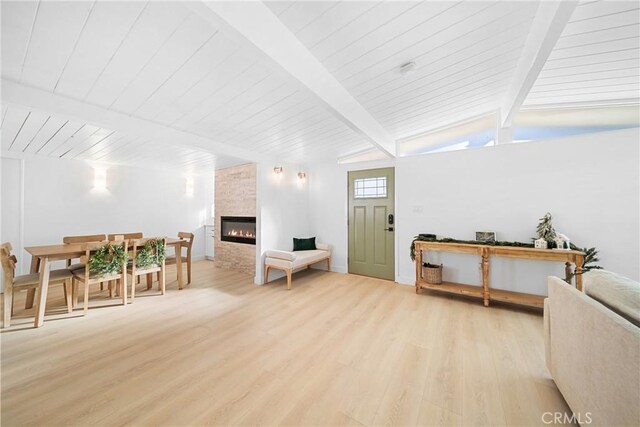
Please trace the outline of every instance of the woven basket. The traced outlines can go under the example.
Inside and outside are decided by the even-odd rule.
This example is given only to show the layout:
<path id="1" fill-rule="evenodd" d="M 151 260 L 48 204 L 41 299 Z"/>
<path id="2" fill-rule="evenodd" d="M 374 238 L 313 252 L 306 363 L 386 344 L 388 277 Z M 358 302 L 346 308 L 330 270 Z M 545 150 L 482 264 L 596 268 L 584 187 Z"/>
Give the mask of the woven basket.
<path id="1" fill-rule="evenodd" d="M 426 262 L 423 266 L 423 277 L 426 282 L 430 284 L 442 284 L 442 272 L 443 266 L 439 264 L 439 266 L 431 264 L 426 264 Z"/>

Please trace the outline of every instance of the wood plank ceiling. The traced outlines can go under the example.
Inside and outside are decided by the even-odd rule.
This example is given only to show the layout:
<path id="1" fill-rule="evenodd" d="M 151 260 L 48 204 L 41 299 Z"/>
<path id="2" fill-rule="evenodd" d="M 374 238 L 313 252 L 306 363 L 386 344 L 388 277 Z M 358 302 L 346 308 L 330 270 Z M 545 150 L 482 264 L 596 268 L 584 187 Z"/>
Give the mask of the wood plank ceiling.
<path id="1" fill-rule="evenodd" d="M 2 78 L 204 137 L 289 162 L 332 159 L 369 149 L 371 145 L 337 118 L 315 96 L 236 38 L 226 34 L 181 2 L 55 1 L 2 2 Z M 356 99 L 398 140 L 466 118 L 498 109 L 517 64 L 539 4 L 534 1 L 498 1 L 448 2 L 299 1 L 266 3 L 277 16 Z M 597 2 L 580 5 L 525 102 L 526 106 L 597 99 L 638 99 L 638 2 Z M 239 163 L 236 158 L 102 128 L 99 123 L 86 123 L 48 111 L 2 105 L 2 150 L 128 164 L 151 163 L 209 168 Z M 399 65 L 412 61 L 417 65 L 412 73 L 400 75 Z"/>
<path id="2" fill-rule="evenodd" d="M 530 107 L 545 105 L 605 103 L 628 101 L 637 102 L 640 91 L 640 4 L 636 1 L 597 1 L 582 3 L 578 5 L 532 89 L 524 105 Z"/>

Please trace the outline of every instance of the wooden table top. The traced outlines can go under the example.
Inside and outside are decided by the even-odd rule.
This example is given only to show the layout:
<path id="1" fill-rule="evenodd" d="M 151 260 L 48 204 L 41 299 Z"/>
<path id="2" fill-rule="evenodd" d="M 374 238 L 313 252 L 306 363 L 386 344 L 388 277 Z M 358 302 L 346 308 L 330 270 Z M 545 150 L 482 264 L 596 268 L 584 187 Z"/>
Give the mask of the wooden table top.
<path id="1" fill-rule="evenodd" d="M 23 248 L 34 257 L 60 257 L 78 254 L 84 254 L 84 243 L 75 243 L 73 244 L 60 244 L 36 246 L 31 246 Z M 186 244 L 187 242 L 183 240 L 175 238 L 167 238 L 167 245 L 172 246 L 178 246 Z"/>

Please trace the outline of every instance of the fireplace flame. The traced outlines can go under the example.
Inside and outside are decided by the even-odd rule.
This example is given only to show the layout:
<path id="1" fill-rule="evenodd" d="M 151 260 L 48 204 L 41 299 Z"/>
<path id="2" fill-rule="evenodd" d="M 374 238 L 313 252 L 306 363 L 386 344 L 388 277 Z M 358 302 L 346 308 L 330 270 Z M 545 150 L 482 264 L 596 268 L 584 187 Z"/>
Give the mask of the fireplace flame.
<path id="1" fill-rule="evenodd" d="M 241 237 L 248 238 L 254 238 L 256 237 L 255 233 L 250 232 L 252 231 L 238 230 L 232 229 L 227 232 L 227 236 Z"/>

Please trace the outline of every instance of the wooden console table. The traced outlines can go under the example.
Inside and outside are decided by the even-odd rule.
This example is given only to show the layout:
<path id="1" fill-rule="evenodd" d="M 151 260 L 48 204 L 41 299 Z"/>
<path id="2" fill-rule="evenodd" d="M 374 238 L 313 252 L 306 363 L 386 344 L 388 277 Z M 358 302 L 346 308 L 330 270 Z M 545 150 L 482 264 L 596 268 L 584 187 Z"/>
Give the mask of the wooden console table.
<path id="1" fill-rule="evenodd" d="M 544 296 L 489 288 L 489 260 L 491 256 L 507 258 L 529 259 L 533 260 L 565 262 L 565 280 L 570 284 L 571 276 L 571 264 L 575 264 L 575 285 L 578 290 L 582 290 L 582 279 L 581 275 L 585 253 L 572 250 L 558 250 L 517 247 L 450 243 L 431 241 L 415 241 L 416 260 L 416 294 L 422 289 L 427 289 L 482 298 L 485 306 L 489 306 L 490 300 L 506 302 L 541 308 L 543 304 Z M 422 275 L 422 252 L 428 250 L 433 251 L 463 253 L 480 256 L 482 261 L 482 285 L 474 285 L 446 282 L 439 284 L 431 284 L 426 282 Z"/>

